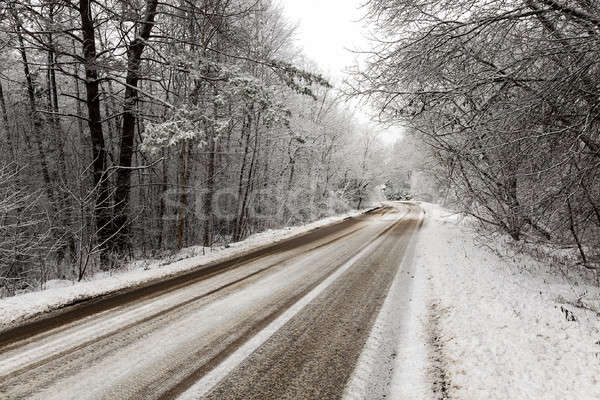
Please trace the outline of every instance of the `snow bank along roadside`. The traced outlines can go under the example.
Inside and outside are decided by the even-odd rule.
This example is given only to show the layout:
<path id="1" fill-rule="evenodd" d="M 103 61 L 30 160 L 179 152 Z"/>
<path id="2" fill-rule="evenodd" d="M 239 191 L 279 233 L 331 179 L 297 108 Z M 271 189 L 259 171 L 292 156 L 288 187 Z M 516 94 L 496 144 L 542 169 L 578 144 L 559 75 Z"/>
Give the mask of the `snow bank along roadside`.
<path id="1" fill-rule="evenodd" d="M 499 399 L 590 400 L 600 398 L 600 290 L 590 285 L 567 283 L 563 276 L 528 256 L 511 254 L 508 250 L 501 256 L 491 249 L 476 245 L 476 237 L 466 222 L 435 205 L 422 204 L 428 217 L 417 242 L 416 269 L 424 271 L 429 282 L 429 324 L 435 327 L 434 347 L 440 352 L 431 364 L 440 364 L 444 368 L 442 393 L 438 392 L 438 397 L 454 399 Z"/>
<path id="2" fill-rule="evenodd" d="M 230 244 L 228 248 L 222 247 L 210 249 L 205 249 L 200 246 L 184 249 L 175 256 L 160 260 L 140 260 L 130 264 L 129 270 L 116 271 L 110 275 L 106 273 L 97 274 L 82 282 L 72 282 L 66 281 L 50 282 L 46 290 L 18 295 L 0 300 L 0 332 L 25 321 L 79 302 L 114 293 L 125 289 L 138 287 L 153 281 L 169 278 L 196 269 L 208 263 L 241 255 L 251 250 L 300 235 L 314 229 L 339 222 L 347 218 L 359 215 L 365 211 L 355 211 L 344 214 L 319 220 L 306 225 L 265 231 L 251 236 L 243 241 Z"/>

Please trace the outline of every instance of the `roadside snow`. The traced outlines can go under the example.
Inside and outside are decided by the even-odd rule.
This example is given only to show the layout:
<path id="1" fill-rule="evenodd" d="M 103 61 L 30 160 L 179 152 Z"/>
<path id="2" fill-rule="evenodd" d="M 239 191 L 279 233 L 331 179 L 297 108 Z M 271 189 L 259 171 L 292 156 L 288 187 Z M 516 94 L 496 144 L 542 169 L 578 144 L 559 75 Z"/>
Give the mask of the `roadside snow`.
<path id="1" fill-rule="evenodd" d="M 319 220 L 306 225 L 265 231 L 251 236 L 244 241 L 230 244 L 228 248 L 222 247 L 209 249 L 198 246 L 184 249 L 174 256 L 165 259 L 155 260 L 141 260 L 131 263 L 128 270 L 97 274 L 82 282 L 74 282 L 62 280 L 50 281 L 46 283 L 45 290 L 23 294 L 8 298 L 0 299 L 0 332 L 23 321 L 80 301 L 101 296 L 129 288 L 137 287 L 154 280 L 163 279 L 189 271 L 211 262 L 239 255 L 253 249 L 296 236 L 314 229 L 335 223 L 347 218 L 359 215 L 363 212 L 354 210 L 345 214 Z"/>
<path id="2" fill-rule="evenodd" d="M 413 264 L 412 275 L 413 285 L 409 300 L 409 312 L 406 320 L 402 325 L 395 366 L 390 390 L 392 399 L 415 400 L 425 400 L 434 398 L 432 390 L 435 377 L 430 373 L 428 360 L 431 350 L 427 329 L 427 280 L 424 269 L 415 267 L 413 250 L 413 254 L 408 261 Z"/>
<path id="3" fill-rule="evenodd" d="M 580 283 L 567 283 L 564 277 L 526 255 L 504 254 L 498 256 L 497 249 L 506 248 L 506 243 L 491 243 L 490 249 L 479 245 L 467 221 L 437 206 L 423 203 L 423 207 L 428 217 L 419 237 L 415 262 L 416 269 L 424 271 L 429 281 L 429 322 L 434 351 L 431 355 L 437 397 L 455 399 L 499 399 L 590 400 L 600 398 L 600 318 L 597 312 L 600 308 L 600 292 L 598 288 Z"/>
<path id="4" fill-rule="evenodd" d="M 60 288 L 65 287 L 72 286 L 73 282 L 69 280 L 65 280 L 55 279 L 53 280 L 49 280 L 45 282 L 42 286 L 43 290 Z"/>

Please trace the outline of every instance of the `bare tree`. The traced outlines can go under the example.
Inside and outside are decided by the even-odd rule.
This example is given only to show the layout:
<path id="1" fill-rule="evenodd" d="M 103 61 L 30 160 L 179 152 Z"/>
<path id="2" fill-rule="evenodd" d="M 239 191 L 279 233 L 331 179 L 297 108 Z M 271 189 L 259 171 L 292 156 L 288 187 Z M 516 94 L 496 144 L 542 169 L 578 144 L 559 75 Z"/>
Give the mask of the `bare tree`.
<path id="1" fill-rule="evenodd" d="M 600 9 L 593 3 L 545 0 L 475 3 L 466 2 L 438 3 L 371 0 L 368 4 L 370 17 L 378 27 L 379 35 L 366 69 L 356 72 L 356 79 L 350 88 L 354 94 L 367 96 L 376 104 L 381 119 L 390 124 L 410 124 L 413 133 L 430 145 L 440 164 L 446 166 L 447 178 L 455 192 L 454 199 L 464 211 L 520 240 L 526 235 L 556 242 L 572 240 L 583 250 L 596 241 L 599 233 L 597 219 L 585 217 L 577 224 L 570 216 L 589 215 L 597 203 L 598 189 L 595 182 L 584 190 L 577 182 L 597 174 L 600 134 L 598 127 L 599 93 L 594 77 L 600 67 L 597 55 L 600 50 L 598 37 Z M 600 260 L 582 254 L 582 263 L 590 267 Z"/>

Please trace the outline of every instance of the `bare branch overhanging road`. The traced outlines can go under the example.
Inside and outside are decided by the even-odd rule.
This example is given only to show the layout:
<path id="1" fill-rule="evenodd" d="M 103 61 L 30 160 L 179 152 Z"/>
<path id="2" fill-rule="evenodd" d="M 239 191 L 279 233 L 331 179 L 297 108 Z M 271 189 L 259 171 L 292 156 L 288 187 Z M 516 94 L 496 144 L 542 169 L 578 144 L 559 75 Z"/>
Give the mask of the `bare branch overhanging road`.
<path id="1" fill-rule="evenodd" d="M 213 265 L 178 278 L 80 307 L 71 312 L 6 333 L 0 339 L 0 399 L 148 399 L 171 398 L 242 399 L 332 399 L 341 397 L 412 237 L 423 220 L 418 206 L 405 204 L 386 208 L 262 249 L 243 258 Z"/>

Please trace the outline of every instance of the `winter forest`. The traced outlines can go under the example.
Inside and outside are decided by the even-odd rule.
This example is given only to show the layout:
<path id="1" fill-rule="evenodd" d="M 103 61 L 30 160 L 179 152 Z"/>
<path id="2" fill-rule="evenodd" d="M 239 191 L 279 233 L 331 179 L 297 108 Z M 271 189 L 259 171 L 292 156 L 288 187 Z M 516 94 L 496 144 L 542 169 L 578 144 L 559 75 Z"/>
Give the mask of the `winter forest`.
<path id="1" fill-rule="evenodd" d="M 600 262 L 598 241 L 600 237 L 600 77 L 600 5 L 593 0 L 427 1 L 369 0 L 368 17 L 377 33 L 366 67 L 356 71 L 353 93 L 366 96 L 375 103 L 381 121 L 391 124 L 401 124 L 424 145 L 435 175 L 442 187 L 448 189 L 444 195 L 446 204 L 479 220 L 487 229 L 509 235 L 514 241 L 525 241 L 547 247 L 569 249 L 578 255 L 574 266 L 596 270 Z"/>
<path id="2" fill-rule="evenodd" d="M 269 0 L 148 1 L 5 1 L 0 8 L 0 103 L 2 107 L 2 135 L 0 161 L 0 285 L 7 294 L 55 278 L 80 280 L 93 271 L 111 269 L 134 257 L 146 257 L 195 245 L 225 244 L 269 228 L 306 222 L 348 209 L 364 207 L 372 187 L 373 159 L 383 150 L 374 133 L 356 121 L 340 99 L 340 94 L 292 44 L 294 26 L 285 20 L 280 9 Z"/>
<path id="3" fill-rule="evenodd" d="M 600 132 L 600 6 L 593 0 L 429 1 L 368 0 L 362 7 L 371 47 L 356 50 L 362 57 L 344 81 L 325 76 L 294 42 L 295 25 L 286 18 L 276 0 L 37 0 L 23 1 L 3 0 L 0 4 L 0 149 L 0 295 L 11 295 L 55 279 L 82 280 L 94 272 L 115 270 L 132 259 L 171 254 L 189 246 L 224 246 L 268 229 L 305 223 L 351 209 L 366 208 L 372 201 L 413 199 L 441 202 L 476 218 L 487 229 L 503 233 L 514 239 L 575 250 L 578 265 L 594 270 L 600 262 Z M 403 138 L 392 145 L 379 139 L 380 131 L 392 127 L 403 130 Z M 373 122 L 364 122 L 354 114 L 358 103 L 373 116 Z"/>

